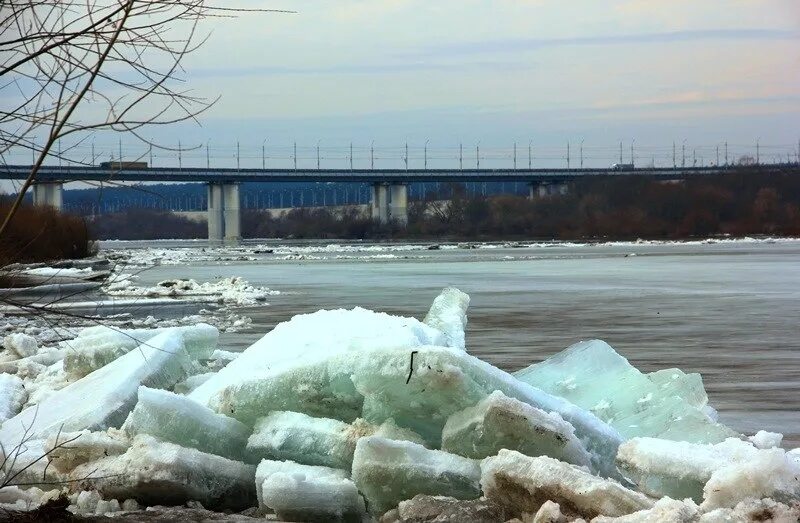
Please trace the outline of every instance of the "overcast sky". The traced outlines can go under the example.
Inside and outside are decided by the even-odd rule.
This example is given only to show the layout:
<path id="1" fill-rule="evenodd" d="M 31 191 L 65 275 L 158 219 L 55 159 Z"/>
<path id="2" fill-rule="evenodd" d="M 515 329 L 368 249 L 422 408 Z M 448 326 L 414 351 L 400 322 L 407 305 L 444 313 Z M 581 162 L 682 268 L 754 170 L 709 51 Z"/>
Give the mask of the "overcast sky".
<path id="1" fill-rule="evenodd" d="M 220 102 L 201 118 L 202 127 L 186 126 L 155 131 L 162 140 L 187 143 L 242 144 L 242 148 L 259 151 L 264 138 L 274 148 L 287 147 L 294 141 L 307 146 L 356 143 L 357 147 L 400 145 L 407 141 L 417 148 L 429 139 L 432 147 L 455 147 L 462 141 L 472 149 L 479 140 L 486 148 L 533 142 L 542 147 L 562 147 L 567 141 L 611 149 L 621 141 L 670 147 L 674 140 L 709 146 L 728 140 L 733 144 L 782 144 L 788 148 L 800 138 L 800 6 L 797 0 L 310 0 L 270 0 L 241 4 L 298 11 L 294 14 L 259 14 L 206 22 L 202 28 L 212 33 L 209 42 L 185 63 L 191 88 Z"/>

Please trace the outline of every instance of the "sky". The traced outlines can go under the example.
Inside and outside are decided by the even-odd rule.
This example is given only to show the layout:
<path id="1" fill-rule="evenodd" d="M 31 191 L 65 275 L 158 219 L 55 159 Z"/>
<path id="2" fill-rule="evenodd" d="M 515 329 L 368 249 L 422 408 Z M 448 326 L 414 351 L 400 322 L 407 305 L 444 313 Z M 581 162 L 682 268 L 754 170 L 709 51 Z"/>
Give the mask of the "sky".
<path id="1" fill-rule="evenodd" d="M 429 141 L 431 163 L 453 157 L 461 142 L 474 158 L 480 145 L 490 161 L 493 149 L 506 162 L 515 141 L 526 160 L 530 144 L 541 162 L 562 162 L 568 141 L 574 156 L 583 141 L 587 162 L 607 163 L 623 142 L 627 157 L 634 142 L 643 157 L 651 154 L 671 163 L 672 142 L 700 149 L 706 163 L 714 148 L 727 141 L 742 155 L 760 139 L 763 154 L 797 154 L 800 123 L 800 3 L 796 0 L 568 0 L 264 0 L 236 3 L 241 6 L 291 10 L 295 13 L 264 13 L 204 22 L 200 29 L 210 34 L 207 44 L 185 61 L 188 85 L 195 93 L 220 100 L 194 124 L 153 130 L 153 137 L 169 144 L 209 145 L 211 157 L 231 162 L 238 141 L 246 162 L 259 164 L 263 144 L 274 163 L 288 161 L 292 144 L 298 142 L 303 162 L 310 162 L 315 145 L 340 148 L 340 163 L 352 141 L 362 162 L 373 141 L 385 156 L 401 156 L 404 143 L 409 142 L 415 162 L 419 161 L 424 142 Z M 187 161 L 205 162 L 201 149 L 185 155 Z M 98 136 L 98 148 L 118 141 Z"/>

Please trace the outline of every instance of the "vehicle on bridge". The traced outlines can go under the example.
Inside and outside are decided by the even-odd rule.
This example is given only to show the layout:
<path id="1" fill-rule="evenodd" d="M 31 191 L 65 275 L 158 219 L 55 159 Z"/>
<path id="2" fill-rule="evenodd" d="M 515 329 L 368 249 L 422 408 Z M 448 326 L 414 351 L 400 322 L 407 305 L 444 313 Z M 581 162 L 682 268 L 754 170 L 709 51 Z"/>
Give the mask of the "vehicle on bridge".
<path id="1" fill-rule="evenodd" d="M 148 169 L 148 162 L 124 161 L 109 161 L 107 162 L 101 162 L 99 165 L 100 168 L 105 169 L 119 170 L 142 169 Z"/>
<path id="2" fill-rule="evenodd" d="M 620 163 L 615 163 L 611 165 L 611 170 L 616 171 L 634 171 L 636 166 L 632 163 L 628 164 Z"/>

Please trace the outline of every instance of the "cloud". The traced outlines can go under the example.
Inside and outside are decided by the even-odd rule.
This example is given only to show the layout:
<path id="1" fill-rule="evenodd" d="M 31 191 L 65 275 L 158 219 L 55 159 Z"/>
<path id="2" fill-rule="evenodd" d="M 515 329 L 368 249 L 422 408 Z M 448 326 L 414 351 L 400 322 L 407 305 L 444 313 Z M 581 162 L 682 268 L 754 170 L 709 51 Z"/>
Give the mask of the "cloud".
<path id="1" fill-rule="evenodd" d="M 770 41 L 791 40 L 800 40 L 800 31 L 790 30 L 758 29 L 721 29 L 717 30 L 693 30 L 637 34 L 552 38 L 521 38 L 467 42 L 429 48 L 424 54 L 437 55 L 461 55 L 503 52 L 516 52 L 546 48 L 574 46 L 598 46 L 672 43 L 715 40 L 766 40 Z"/>

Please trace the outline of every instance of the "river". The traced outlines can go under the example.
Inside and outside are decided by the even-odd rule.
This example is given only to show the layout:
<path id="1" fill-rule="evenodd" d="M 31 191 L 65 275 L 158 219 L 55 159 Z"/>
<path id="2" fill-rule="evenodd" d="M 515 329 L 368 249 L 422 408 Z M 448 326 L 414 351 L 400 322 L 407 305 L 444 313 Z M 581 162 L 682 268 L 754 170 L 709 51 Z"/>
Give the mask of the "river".
<path id="1" fill-rule="evenodd" d="M 177 266 L 159 265 L 140 274 L 140 283 L 150 285 L 164 279 L 180 277 L 206 281 L 219 277 L 240 276 L 254 284 L 282 291 L 265 306 L 241 311 L 253 319 L 252 330 L 222 336 L 222 348 L 241 350 L 279 322 L 317 309 L 361 306 L 391 313 L 423 317 L 432 299 L 445 286 L 456 286 L 471 295 L 467 343 L 468 351 L 510 372 L 540 361 L 579 340 L 603 338 L 644 372 L 673 367 L 703 375 L 711 404 L 720 411 L 720 420 L 748 434 L 762 428 L 785 433 L 788 447 L 800 445 L 800 256 L 800 242 L 702 242 L 687 244 L 645 244 L 563 245 L 427 250 L 426 246 L 396 251 L 357 247 L 343 255 L 318 243 L 300 244 L 310 247 L 308 255 L 286 257 L 264 250 L 254 261 L 197 261 Z M 143 244 L 112 243 L 113 248 L 137 248 Z M 262 242 L 264 248 L 276 247 L 279 242 Z M 199 251 L 203 243 L 188 243 Z"/>

